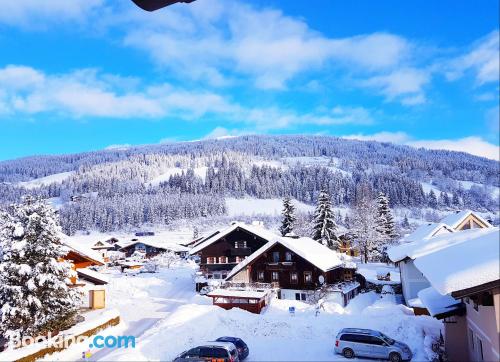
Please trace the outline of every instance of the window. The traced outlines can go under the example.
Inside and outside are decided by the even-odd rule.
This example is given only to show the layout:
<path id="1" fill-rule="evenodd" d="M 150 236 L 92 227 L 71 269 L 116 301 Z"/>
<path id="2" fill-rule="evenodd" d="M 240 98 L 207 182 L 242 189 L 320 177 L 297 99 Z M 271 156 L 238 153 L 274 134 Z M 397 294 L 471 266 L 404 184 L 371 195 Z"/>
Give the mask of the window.
<path id="1" fill-rule="evenodd" d="M 264 271 L 258 271 L 257 276 L 258 274 L 258 280 L 262 280 L 260 281 L 264 280 Z"/>
<path id="2" fill-rule="evenodd" d="M 295 293 L 295 298 L 296 300 L 300 300 L 300 293 Z"/>
<path id="3" fill-rule="evenodd" d="M 299 301 L 306 301 L 307 296 L 306 293 L 295 293 L 295 299 Z"/>
<path id="4" fill-rule="evenodd" d="M 226 256 L 223 256 L 219 257 L 219 262 L 220 264 L 224 264 L 228 263 L 228 258 Z"/>
<path id="5" fill-rule="evenodd" d="M 280 260 L 280 253 L 278 252 L 273 252 L 272 257 L 273 255 L 273 262 L 279 262 Z"/>
<path id="6" fill-rule="evenodd" d="M 216 262 L 216 258 L 214 257 L 207 257 L 207 264 L 215 264 Z"/>
<path id="7" fill-rule="evenodd" d="M 297 272 L 291 272 L 290 275 L 290 279 L 291 283 L 295 283 L 294 284 L 298 283 L 298 277 Z"/>
<path id="8" fill-rule="evenodd" d="M 304 282 L 307 283 L 312 283 L 312 272 L 308 271 L 305 271 L 304 274 Z"/>
<path id="9" fill-rule="evenodd" d="M 292 261 L 292 253 L 290 252 L 286 252 L 285 256 L 285 260 L 289 262 Z"/>
<path id="10" fill-rule="evenodd" d="M 239 263 L 243 261 L 245 259 L 243 257 L 237 256 L 236 257 L 236 261 L 235 259 L 236 263 Z"/>
<path id="11" fill-rule="evenodd" d="M 272 281 L 278 281 L 279 279 L 279 273 L 274 271 L 272 273 Z"/>
<path id="12" fill-rule="evenodd" d="M 247 246 L 247 242 L 245 241 L 236 241 L 235 244 L 235 248 L 246 248 Z"/>
<path id="13" fill-rule="evenodd" d="M 213 279 L 221 279 L 221 275 L 217 273 L 218 274 L 213 274 Z"/>

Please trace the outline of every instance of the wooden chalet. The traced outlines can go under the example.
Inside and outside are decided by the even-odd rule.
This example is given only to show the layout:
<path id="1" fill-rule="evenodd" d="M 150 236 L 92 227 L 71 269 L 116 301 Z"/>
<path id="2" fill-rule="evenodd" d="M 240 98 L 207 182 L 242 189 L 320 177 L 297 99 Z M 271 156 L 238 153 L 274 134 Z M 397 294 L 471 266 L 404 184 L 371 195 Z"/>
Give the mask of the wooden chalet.
<path id="1" fill-rule="evenodd" d="M 197 291 L 206 284 L 205 280 L 212 279 L 224 280 L 232 269 L 239 263 L 270 241 L 280 238 L 259 225 L 250 225 L 238 222 L 234 222 L 227 228 L 213 232 L 206 237 L 197 242 L 189 252 L 192 255 L 198 255 L 200 258 L 200 270 L 202 273 L 205 281 L 199 280 L 196 285 Z"/>
<path id="2" fill-rule="evenodd" d="M 354 281 L 355 264 L 344 260 L 346 257 L 309 238 L 301 238 L 279 237 L 269 242 L 255 252 L 249 257 L 237 265 L 228 275 L 226 280 L 243 283 L 272 283 L 278 287 L 277 296 L 281 299 L 287 299 L 309 301 L 314 293 L 319 289 L 328 287 L 331 292 L 338 295 L 337 302 L 345 306 L 358 292 L 359 284 Z"/>
<path id="3" fill-rule="evenodd" d="M 145 257 L 148 258 L 153 257 L 161 253 L 166 252 L 172 252 L 182 257 L 188 256 L 189 249 L 188 248 L 178 244 L 161 242 L 156 240 L 149 240 L 145 238 L 143 239 L 134 239 L 129 243 L 123 246 L 119 251 L 125 253 L 126 257 L 132 256 L 135 252 L 139 252 L 144 253 Z"/>
<path id="4" fill-rule="evenodd" d="M 207 294 L 207 295 L 213 299 L 213 305 L 215 305 L 225 309 L 239 308 L 253 313 L 260 314 L 263 308 L 268 305 L 272 294 L 270 290 L 257 290 L 235 289 L 217 289 Z"/>
<path id="5" fill-rule="evenodd" d="M 90 267 L 101 266 L 105 265 L 104 258 L 96 251 L 85 247 L 77 242 L 70 240 L 66 237 L 62 237 L 62 242 L 68 250 L 68 252 L 63 259 L 69 261 L 76 272 L 76 276 L 71 279 L 71 286 L 81 288 L 86 297 L 82 307 L 92 309 L 98 309 L 105 308 L 106 304 L 106 291 L 105 287 L 108 282 L 106 277 L 99 273 L 88 268 Z"/>
<path id="6" fill-rule="evenodd" d="M 97 251 L 102 257 L 105 262 L 109 262 L 109 259 L 108 252 L 111 251 L 115 250 L 115 246 L 111 244 L 107 241 L 98 241 L 93 245 L 92 245 L 91 249 Z"/>
<path id="7" fill-rule="evenodd" d="M 470 210 L 465 210 L 461 211 L 457 211 L 447 216 L 440 221 L 447 225 L 451 228 L 456 231 L 479 228 L 489 228 L 494 227 L 488 221 L 483 218 L 478 214 Z"/>

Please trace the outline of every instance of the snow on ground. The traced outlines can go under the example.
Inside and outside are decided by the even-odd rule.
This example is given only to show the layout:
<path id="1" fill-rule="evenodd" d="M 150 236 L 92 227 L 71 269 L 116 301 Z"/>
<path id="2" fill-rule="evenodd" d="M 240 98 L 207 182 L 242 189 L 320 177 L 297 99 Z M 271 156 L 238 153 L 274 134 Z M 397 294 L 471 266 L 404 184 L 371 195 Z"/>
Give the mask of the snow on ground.
<path id="1" fill-rule="evenodd" d="M 226 202 L 227 212 L 229 216 L 239 216 L 243 215 L 247 216 L 260 215 L 265 215 L 276 216 L 281 215 L 283 207 L 283 200 L 278 198 L 274 199 L 265 199 L 245 198 L 241 199 L 231 198 L 226 198 Z M 296 200 L 293 201 L 293 202 L 297 210 L 303 212 L 314 212 L 314 206 L 305 204 Z"/>
<path id="2" fill-rule="evenodd" d="M 336 333 L 346 327 L 356 327 L 377 329 L 396 339 L 407 343 L 413 351 L 415 361 L 426 360 L 424 335 L 438 334 L 441 323 L 427 316 L 414 316 L 408 308 L 395 304 L 373 292 L 358 295 L 345 309 L 337 304 L 328 303 L 317 317 L 314 306 L 302 302 L 274 299 L 261 316 L 238 309 L 226 310 L 211 305 L 211 298 L 197 295 L 194 291 L 193 274 L 196 267 L 192 264 L 173 269 L 154 274 L 139 274 L 134 276 L 111 273 L 108 291 L 108 305 L 119 310 L 123 321 L 122 325 L 104 333 L 118 335 L 136 335 L 136 349 L 92 349 L 90 360 L 171 360 L 186 349 L 224 335 L 239 336 L 248 343 L 250 350 L 249 361 L 345 360 L 342 356 L 333 354 Z M 64 360 L 79 358 L 83 346 L 74 346 L 65 352 L 53 355 L 52 359 Z M 292 316 L 288 311 L 289 306 L 295 306 L 297 312 Z"/>
<path id="3" fill-rule="evenodd" d="M 374 284 L 401 284 L 399 269 L 393 266 L 389 265 L 385 263 L 369 263 L 363 264 L 361 263 L 356 266 L 358 266 L 357 273 L 362 274 L 366 281 Z M 386 273 L 390 273 L 391 281 L 381 281 L 377 279 L 377 271 Z"/>
<path id="4" fill-rule="evenodd" d="M 470 181 L 458 181 L 463 188 L 467 190 L 469 190 L 472 186 L 485 187 L 486 187 L 490 194 L 493 198 L 497 198 L 500 197 L 500 187 L 490 185 L 486 185 Z"/>
<path id="5" fill-rule="evenodd" d="M 60 183 L 72 176 L 76 172 L 72 171 L 64 172 L 51 175 L 27 181 L 17 183 L 17 185 L 29 189 L 33 189 L 44 185 L 48 185 L 52 183 Z"/>

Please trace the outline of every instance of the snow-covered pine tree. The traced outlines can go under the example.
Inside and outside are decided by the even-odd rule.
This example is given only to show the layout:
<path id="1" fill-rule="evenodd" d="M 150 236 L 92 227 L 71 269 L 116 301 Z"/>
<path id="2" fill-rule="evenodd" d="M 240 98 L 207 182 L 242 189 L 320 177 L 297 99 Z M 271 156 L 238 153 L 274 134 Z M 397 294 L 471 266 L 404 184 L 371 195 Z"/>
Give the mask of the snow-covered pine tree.
<path id="1" fill-rule="evenodd" d="M 327 191 L 322 190 L 319 195 L 316 209 L 314 214 L 312 232 L 312 237 L 313 239 L 330 248 L 336 250 L 340 247 L 340 242 L 335 233 L 337 229 L 331 204 L 330 197 Z"/>
<path id="2" fill-rule="evenodd" d="M 285 197 L 283 200 L 282 220 L 282 224 L 279 229 L 282 236 L 285 236 L 293 231 L 294 227 L 294 224 L 296 220 L 295 211 L 295 207 L 290 197 Z"/>
<path id="3" fill-rule="evenodd" d="M 394 219 L 391 210 L 389 206 L 389 199 L 384 193 L 380 192 L 377 198 L 377 231 L 388 241 L 390 241 L 397 237 Z"/>
<path id="4" fill-rule="evenodd" d="M 382 254 L 382 250 L 379 244 L 379 235 L 376 229 L 376 220 L 377 210 L 376 205 L 372 197 L 372 190 L 370 185 L 365 182 L 360 182 L 356 189 L 355 203 L 350 221 L 351 232 L 354 234 L 356 243 L 365 263 L 372 259 L 378 259 Z"/>
<path id="5" fill-rule="evenodd" d="M 7 214 L 3 216 L 2 221 L 0 239 L 0 246 L 3 251 L 3 258 L 0 266 L 0 335 L 7 339 L 17 336 L 34 336 L 56 330 L 62 330 L 73 324 L 80 304 L 80 294 L 76 289 L 67 287 L 71 277 L 75 275 L 69 263 L 60 259 L 67 253 L 60 239 L 60 230 L 54 210 L 44 202 L 27 197 L 21 205 L 15 205 L 10 207 Z"/>
<path id="6" fill-rule="evenodd" d="M 388 262 L 389 260 L 386 251 L 389 246 L 397 236 L 395 224 L 393 216 L 389 206 L 389 199 L 384 193 L 380 192 L 377 197 L 376 230 L 378 234 L 377 241 L 377 249 L 381 252 L 380 261 Z"/>
<path id="7" fill-rule="evenodd" d="M 408 230 L 410 228 L 410 224 L 407 216 L 406 213 L 401 224 L 401 227 L 406 230 Z"/>

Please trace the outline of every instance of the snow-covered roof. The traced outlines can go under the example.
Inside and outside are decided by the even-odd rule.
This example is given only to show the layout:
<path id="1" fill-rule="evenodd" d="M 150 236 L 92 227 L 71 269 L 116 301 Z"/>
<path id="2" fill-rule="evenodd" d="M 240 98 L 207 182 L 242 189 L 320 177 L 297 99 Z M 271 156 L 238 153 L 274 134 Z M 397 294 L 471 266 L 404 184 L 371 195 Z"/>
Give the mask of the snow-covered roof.
<path id="1" fill-rule="evenodd" d="M 423 306 L 428 310 L 430 315 L 434 317 L 444 317 L 454 313 L 458 310 L 462 309 L 463 305 L 460 301 L 455 299 L 449 295 L 442 295 L 432 287 L 429 287 L 418 292 L 418 296 Z"/>
<path id="2" fill-rule="evenodd" d="M 500 236 L 498 227 L 493 228 L 469 230 L 454 233 L 453 236 L 460 234 L 468 236 L 461 242 L 449 243 L 444 247 L 422 255 L 415 260 L 415 265 L 423 274 L 437 291 L 443 295 L 496 281 L 500 279 L 499 265 L 500 265 Z"/>
<path id="3" fill-rule="evenodd" d="M 101 255 L 96 251 L 79 243 L 75 240 L 71 240 L 67 235 L 61 234 L 60 236 L 63 244 L 68 248 L 74 252 L 98 263 L 99 264 L 104 264 L 104 261 Z"/>
<path id="4" fill-rule="evenodd" d="M 482 229 L 471 229 L 438 235 L 431 238 L 398 245 L 388 249 L 388 257 L 394 262 L 398 262 L 407 258 L 415 259 L 421 256 L 429 254 L 454 244 L 460 243 L 490 232 L 492 228 L 484 228 Z"/>
<path id="5" fill-rule="evenodd" d="M 454 229 L 456 229 L 465 219 L 471 215 L 474 215 L 480 222 L 484 224 L 488 227 L 493 227 L 492 225 L 478 214 L 470 210 L 464 210 L 462 211 L 458 211 L 447 216 L 441 220 L 441 223 L 443 223 L 449 226 Z"/>
<path id="6" fill-rule="evenodd" d="M 103 240 L 100 240 L 98 241 L 90 248 L 95 249 L 110 248 L 114 248 L 114 245 L 113 245 L 108 242 Z"/>
<path id="7" fill-rule="evenodd" d="M 77 269 L 77 274 L 80 276 L 87 277 L 91 280 L 95 280 L 104 284 L 107 284 L 109 281 L 107 277 L 100 273 L 95 271 L 88 268 L 80 268 L 82 269 Z"/>
<path id="8" fill-rule="evenodd" d="M 404 242 L 410 242 L 428 239 L 437 235 L 438 234 L 450 232 L 455 232 L 451 227 L 444 223 L 426 223 L 428 224 L 423 224 L 418 227 L 410 234 L 405 236 L 401 241 Z"/>
<path id="9" fill-rule="evenodd" d="M 277 235 L 275 241 L 270 241 L 260 248 L 234 267 L 232 271 L 227 276 L 226 280 L 228 280 L 249 265 L 261 255 L 278 243 L 282 245 L 320 269 L 325 272 L 340 266 L 343 265 L 342 255 L 334 251 L 310 238 L 305 237 L 294 239 L 296 238 L 278 237 Z"/>
<path id="10" fill-rule="evenodd" d="M 207 294 L 207 296 L 211 297 L 215 296 L 228 297 L 255 298 L 260 299 L 266 296 L 269 292 L 268 290 L 265 291 L 247 290 L 221 289 L 216 289 Z"/>
<path id="11" fill-rule="evenodd" d="M 178 244 L 160 241 L 152 239 L 146 238 L 142 238 L 137 240 L 136 240 L 125 243 L 120 243 L 118 244 L 122 249 L 139 243 L 160 249 L 163 249 L 175 252 L 184 252 L 189 250 L 189 248 Z"/>
<path id="12" fill-rule="evenodd" d="M 190 253 L 191 255 L 195 254 L 199 252 L 208 246 L 214 243 L 235 230 L 240 228 L 260 237 L 265 240 L 270 241 L 276 240 L 280 237 L 266 229 L 262 226 L 249 225 L 241 222 L 235 222 L 230 226 L 223 230 L 221 230 L 212 234 L 208 238 L 197 244 L 191 249 Z"/>

